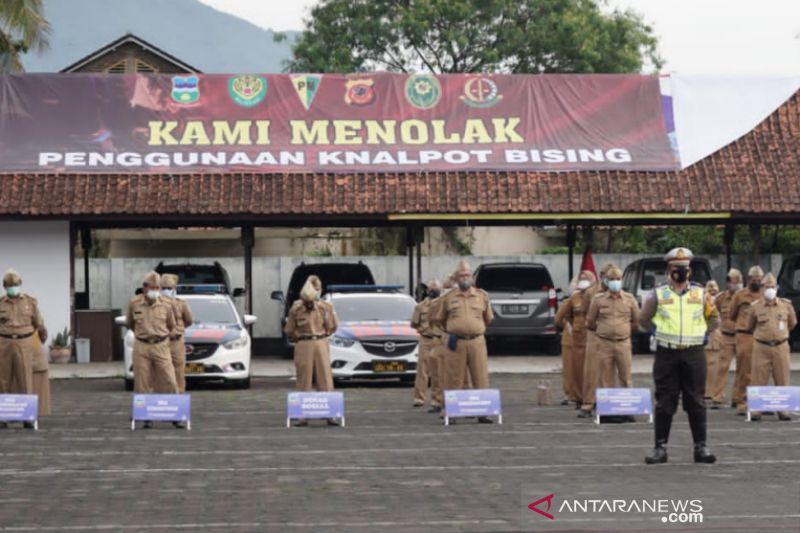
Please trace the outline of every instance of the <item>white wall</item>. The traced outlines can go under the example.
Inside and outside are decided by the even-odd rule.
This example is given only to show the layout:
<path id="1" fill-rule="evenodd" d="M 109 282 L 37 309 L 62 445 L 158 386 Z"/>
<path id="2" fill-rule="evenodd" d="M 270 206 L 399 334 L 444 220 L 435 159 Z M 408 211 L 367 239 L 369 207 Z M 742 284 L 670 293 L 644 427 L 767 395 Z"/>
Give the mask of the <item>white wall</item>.
<path id="1" fill-rule="evenodd" d="M 51 338 L 59 331 L 70 325 L 69 223 L 65 221 L 29 222 L 0 222 L 0 275 L 10 268 L 17 270 L 21 275 L 23 282 L 22 290 L 37 298 Z"/>

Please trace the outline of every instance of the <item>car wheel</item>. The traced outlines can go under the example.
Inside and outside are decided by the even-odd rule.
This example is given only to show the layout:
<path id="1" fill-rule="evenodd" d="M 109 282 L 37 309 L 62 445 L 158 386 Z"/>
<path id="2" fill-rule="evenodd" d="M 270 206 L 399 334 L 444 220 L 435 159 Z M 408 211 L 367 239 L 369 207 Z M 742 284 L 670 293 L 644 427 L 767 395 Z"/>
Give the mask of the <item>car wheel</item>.
<path id="1" fill-rule="evenodd" d="M 242 380 L 238 380 L 234 382 L 234 388 L 242 390 L 245 390 L 250 389 L 251 385 L 251 379 L 252 378 L 248 377 Z"/>
<path id="2" fill-rule="evenodd" d="M 135 380 L 126 378 L 125 381 L 125 390 L 128 391 L 133 391 L 134 389 L 134 381 Z"/>

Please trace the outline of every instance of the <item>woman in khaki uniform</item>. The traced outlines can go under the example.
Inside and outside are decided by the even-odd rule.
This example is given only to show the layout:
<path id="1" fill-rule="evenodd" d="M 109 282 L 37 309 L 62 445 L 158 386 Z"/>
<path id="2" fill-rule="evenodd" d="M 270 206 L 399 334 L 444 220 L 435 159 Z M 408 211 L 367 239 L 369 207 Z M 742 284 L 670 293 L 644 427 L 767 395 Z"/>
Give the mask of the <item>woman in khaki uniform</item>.
<path id="1" fill-rule="evenodd" d="M 582 271 L 579 275 L 575 286 L 576 290 L 571 295 L 568 300 L 561 305 L 555 317 L 555 323 L 557 327 L 564 330 L 562 336 L 567 333 L 567 326 L 569 326 L 569 334 L 571 338 L 571 352 L 569 362 L 565 358 L 563 362 L 564 368 L 563 379 L 569 383 L 564 387 L 570 391 L 570 399 L 576 402 L 576 408 L 581 408 L 583 395 L 583 383 L 587 333 L 585 318 L 585 309 L 584 302 L 587 292 L 595 283 L 595 275 L 589 271 Z"/>
<path id="2" fill-rule="evenodd" d="M 708 401 L 712 400 L 717 380 L 722 347 L 722 332 L 719 327 L 708 334 L 708 340 L 705 347 L 705 351 L 707 362 L 707 373 L 704 398 Z M 712 298 L 716 299 L 719 294 L 719 286 L 715 281 L 711 280 L 705 285 L 706 293 Z"/>
<path id="3" fill-rule="evenodd" d="M 294 352 L 294 359 L 296 374 L 296 390 L 301 391 L 333 391 L 333 382 L 329 351 L 328 337 L 338 329 L 338 320 L 331 304 L 320 300 L 321 290 L 321 282 L 317 276 L 309 276 L 300 293 L 300 299 L 295 301 L 289 312 L 287 322 L 284 330 L 288 338 L 295 343 Z M 297 420 L 295 426 L 304 426 L 308 424 L 307 420 Z M 328 425 L 339 425 L 335 419 L 327 419 Z"/>

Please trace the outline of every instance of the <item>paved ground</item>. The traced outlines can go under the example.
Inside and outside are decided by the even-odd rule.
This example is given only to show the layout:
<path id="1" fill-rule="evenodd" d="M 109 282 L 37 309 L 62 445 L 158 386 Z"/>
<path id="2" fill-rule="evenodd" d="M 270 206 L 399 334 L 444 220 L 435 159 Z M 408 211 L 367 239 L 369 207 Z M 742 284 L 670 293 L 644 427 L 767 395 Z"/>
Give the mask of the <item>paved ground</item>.
<path id="1" fill-rule="evenodd" d="M 163 427 L 131 432 L 127 423 L 131 399 L 117 379 L 53 381 L 54 415 L 44 420 L 40 432 L 0 429 L 0 531 L 382 531 L 532 531 L 558 528 L 584 531 L 655 530 L 664 526 L 673 531 L 800 531 L 800 421 L 778 422 L 772 416 L 759 423 L 747 423 L 728 410 L 710 412 L 711 442 L 720 462 L 712 466 L 691 463 L 688 427 L 682 412 L 676 420 L 668 465 L 645 466 L 642 460 L 652 441 L 651 424 L 598 425 L 577 418 L 569 406 L 535 406 L 535 386 L 543 379 L 556 386 L 555 375 L 496 375 L 491 379 L 503 392 L 505 424 L 488 426 L 464 420 L 446 429 L 435 416 L 410 407 L 410 389 L 397 386 L 346 387 L 347 428 L 284 428 L 285 394 L 292 384 L 286 378 L 259 378 L 248 392 L 210 388 L 192 391 L 194 415 L 192 432 Z M 700 498 L 704 504 L 702 526 L 664 525 L 657 514 L 594 516 L 558 512 L 553 522 L 526 509 L 527 504 L 554 492 L 554 503 L 571 498 Z M 638 376 L 636 386 L 650 385 L 645 377 Z"/>

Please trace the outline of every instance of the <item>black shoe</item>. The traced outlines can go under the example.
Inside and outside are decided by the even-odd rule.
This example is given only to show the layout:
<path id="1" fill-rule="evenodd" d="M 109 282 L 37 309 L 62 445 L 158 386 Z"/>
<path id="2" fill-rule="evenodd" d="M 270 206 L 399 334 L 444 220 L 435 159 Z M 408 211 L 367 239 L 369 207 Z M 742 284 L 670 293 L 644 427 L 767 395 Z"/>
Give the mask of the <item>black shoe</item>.
<path id="1" fill-rule="evenodd" d="M 174 427 L 180 429 L 185 429 L 188 427 L 187 426 L 186 422 L 180 421 L 176 421 L 172 423 Z"/>
<path id="2" fill-rule="evenodd" d="M 668 462 L 668 456 L 666 448 L 662 446 L 656 446 L 645 458 L 645 464 L 662 464 Z"/>
<path id="3" fill-rule="evenodd" d="M 592 412 L 581 408 L 577 416 L 579 418 L 593 418 L 593 416 Z"/>
<path id="4" fill-rule="evenodd" d="M 581 409 L 582 403 L 581 401 L 576 401 L 574 409 L 577 410 Z"/>
<path id="5" fill-rule="evenodd" d="M 0 422 L 0 429 L 4 429 L 8 428 L 8 424 L 5 422 Z"/>
<path id="6" fill-rule="evenodd" d="M 414 402 L 413 405 L 414 408 L 418 408 L 424 406 L 424 402 Z"/>
<path id="7" fill-rule="evenodd" d="M 737 403 L 736 401 L 732 401 L 730 405 L 731 408 L 735 408 L 737 407 Z"/>
<path id="8" fill-rule="evenodd" d="M 791 421 L 792 417 L 787 413 L 783 412 L 778 412 L 778 420 L 783 421 Z"/>
<path id="9" fill-rule="evenodd" d="M 477 418 L 478 423 L 485 424 L 492 424 L 493 422 L 493 420 L 488 417 L 484 416 L 482 416 Z"/>
<path id="10" fill-rule="evenodd" d="M 712 401 L 710 407 L 711 410 L 717 410 L 721 408 L 723 404 L 721 403 L 723 402 L 716 401 Z"/>
<path id="11" fill-rule="evenodd" d="M 712 454 L 705 444 L 699 444 L 695 446 L 694 453 L 694 463 L 702 463 L 711 464 L 715 462 L 716 458 L 714 454 Z"/>
<path id="12" fill-rule="evenodd" d="M 442 410 L 443 409 L 439 406 L 438 405 L 434 405 L 426 412 L 431 413 L 440 413 Z"/>
<path id="13" fill-rule="evenodd" d="M 153 428 L 153 422 L 148 420 L 144 422 L 143 427 L 145 429 L 149 429 Z"/>
<path id="14" fill-rule="evenodd" d="M 308 420 L 304 419 L 297 419 L 293 421 L 292 422 L 292 426 L 295 427 L 303 427 L 308 426 Z"/>
<path id="15" fill-rule="evenodd" d="M 564 406 L 569 405 L 570 401 L 569 399 L 563 399 L 560 404 L 560 405 Z"/>
<path id="16" fill-rule="evenodd" d="M 336 419 L 332 418 L 325 419 L 328 426 L 338 426 L 340 425 L 338 421 Z"/>
<path id="17" fill-rule="evenodd" d="M 752 413 L 751 412 L 750 421 L 761 421 L 762 416 L 760 415 L 762 414 Z"/>
<path id="18" fill-rule="evenodd" d="M 35 427 L 33 422 L 27 421 L 25 422 L 23 422 L 23 428 L 28 429 L 34 429 Z"/>

